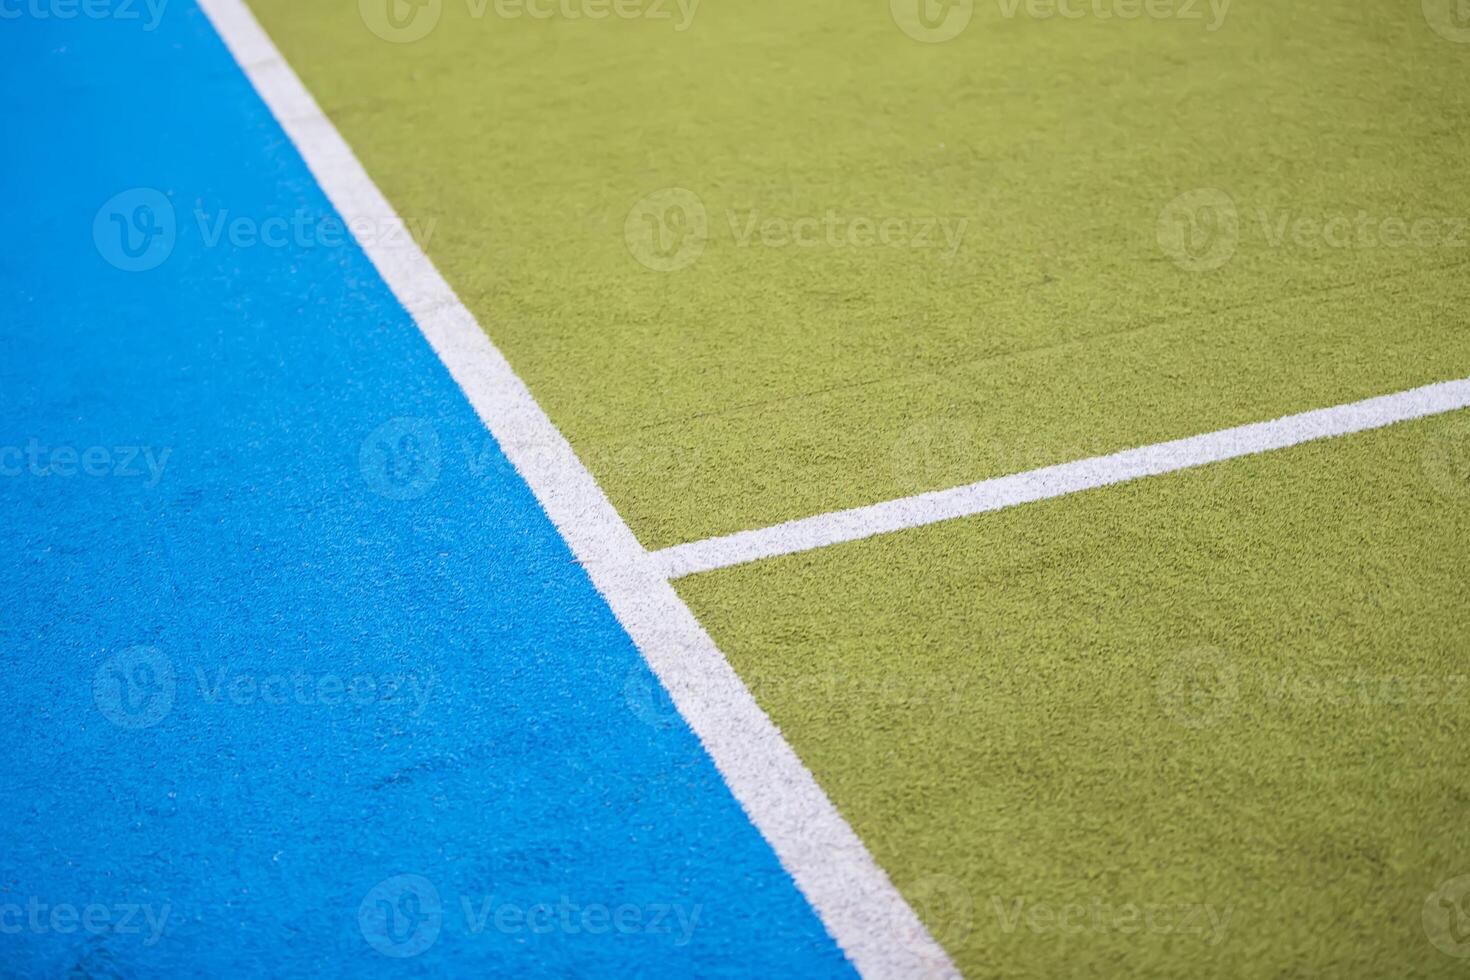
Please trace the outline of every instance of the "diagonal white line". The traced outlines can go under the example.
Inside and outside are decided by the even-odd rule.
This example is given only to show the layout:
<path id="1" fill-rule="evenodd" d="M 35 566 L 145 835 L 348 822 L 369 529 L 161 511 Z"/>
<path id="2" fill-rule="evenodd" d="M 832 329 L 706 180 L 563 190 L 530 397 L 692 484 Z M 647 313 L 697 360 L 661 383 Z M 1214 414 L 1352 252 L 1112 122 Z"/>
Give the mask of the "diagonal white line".
<path id="1" fill-rule="evenodd" d="M 1470 407 L 1470 379 L 1461 379 L 1205 434 L 842 511 L 813 516 L 759 529 L 678 545 L 651 553 L 648 560 L 669 580 L 694 574 L 997 510 L 1192 467 L 1386 426 L 1394 423 Z"/>
<path id="2" fill-rule="evenodd" d="M 955 976 L 959 973 L 876 863 L 666 579 L 649 567 L 646 554 L 575 453 L 424 253 L 402 235 L 379 235 L 363 249 L 467 396 L 470 403 L 536 497 L 702 743 L 732 791 L 849 959 L 864 976 L 875 978 Z M 378 228 L 401 228 L 398 216 L 241 0 L 198 0 L 218 32 L 342 216 Z"/>

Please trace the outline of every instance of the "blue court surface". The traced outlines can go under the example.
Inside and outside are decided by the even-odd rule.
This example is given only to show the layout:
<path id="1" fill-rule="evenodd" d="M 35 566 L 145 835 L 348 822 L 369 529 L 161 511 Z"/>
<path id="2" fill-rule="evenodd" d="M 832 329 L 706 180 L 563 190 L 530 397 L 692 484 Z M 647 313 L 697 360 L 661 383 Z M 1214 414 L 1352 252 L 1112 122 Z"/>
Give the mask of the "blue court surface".
<path id="1" fill-rule="evenodd" d="M 0 975 L 19 976 L 617 975 L 835 975 L 851 970 L 534 500 L 361 250 L 339 231 L 329 202 L 200 11 L 177 0 L 155 25 L 114 18 L 23 18 L 0 23 L 8 127 L 0 146 L 10 244 L 0 278 L 0 527 L 3 531 L 0 706 L 9 722 L 0 782 Z"/>

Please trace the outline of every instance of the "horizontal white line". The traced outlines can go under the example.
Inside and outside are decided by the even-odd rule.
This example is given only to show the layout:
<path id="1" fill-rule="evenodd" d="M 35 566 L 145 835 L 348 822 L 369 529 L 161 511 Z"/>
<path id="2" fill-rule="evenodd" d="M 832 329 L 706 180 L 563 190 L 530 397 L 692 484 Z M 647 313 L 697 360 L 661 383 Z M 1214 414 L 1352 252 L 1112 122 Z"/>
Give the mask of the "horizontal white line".
<path id="1" fill-rule="evenodd" d="M 652 572 L 642 547 L 522 381 L 424 253 L 402 236 L 363 244 L 364 251 L 435 350 L 509 460 L 524 479 L 711 757 L 730 789 L 849 959 L 866 978 L 955 977 L 957 970 L 886 876 L 666 579 Z M 396 213 L 241 0 L 198 1 L 333 203 L 348 221 L 371 218 L 378 227 L 399 227 Z"/>
<path id="2" fill-rule="evenodd" d="M 1332 407 L 992 479 L 958 487 L 792 521 L 765 528 L 678 545 L 651 553 L 648 560 L 669 580 L 703 572 L 997 510 L 1142 478 L 1297 445 L 1305 442 L 1368 430 L 1470 406 L 1470 379 L 1460 379 Z"/>

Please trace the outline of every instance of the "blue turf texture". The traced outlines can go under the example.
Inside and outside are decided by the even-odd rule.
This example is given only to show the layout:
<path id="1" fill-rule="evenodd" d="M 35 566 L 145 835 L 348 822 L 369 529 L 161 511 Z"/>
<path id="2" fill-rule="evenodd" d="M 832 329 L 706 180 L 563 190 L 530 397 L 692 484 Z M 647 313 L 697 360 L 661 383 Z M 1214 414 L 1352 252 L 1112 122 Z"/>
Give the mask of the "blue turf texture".
<path id="1" fill-rule="evenodd" d="M 9 96 L 0 155 L 10 243 L 0 274 L 0 524 L 3 539 L 0 704 L 8 724 L 0 771 L 0 974 L 13 976 L 832 975 L 849 968 L 445 370 L 355 244 L 341 241 L 330 204 L 198 9 L 175 0 L 150 31 L 147 17 L 21 17 L 0 22 L 0 73 Z"/>

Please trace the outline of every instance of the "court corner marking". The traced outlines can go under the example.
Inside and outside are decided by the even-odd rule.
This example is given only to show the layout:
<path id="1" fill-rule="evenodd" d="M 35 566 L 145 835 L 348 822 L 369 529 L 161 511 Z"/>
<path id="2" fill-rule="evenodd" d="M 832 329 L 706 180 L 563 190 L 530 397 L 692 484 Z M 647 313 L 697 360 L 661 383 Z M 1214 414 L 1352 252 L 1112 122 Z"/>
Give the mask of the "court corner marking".
<path id="1" fill-rule="evenodd" d="M 398 242 L 388 249 L 378 243 L 361 246 L 401 304 L 406 309 L 561 534 L 709 754 L 734 795 L 858 972 L 869 978 L 957 976 L 958 971 L 773 724 L 668 581 L 659 571 L 567 442 L 421 249 Z M 198 0 L 199 6 L 341 215 L 394 223 L 400 219 L 242 0 Z"/>

